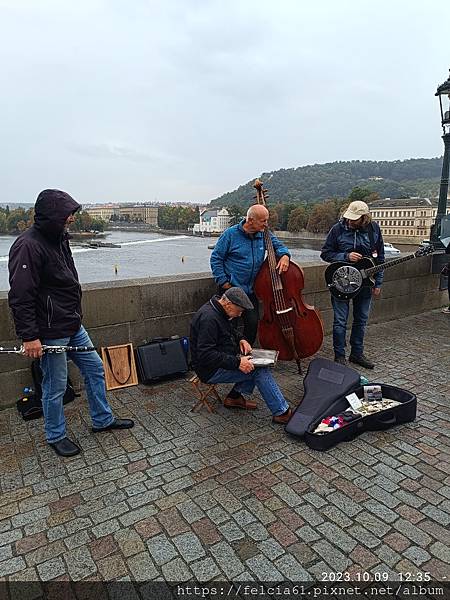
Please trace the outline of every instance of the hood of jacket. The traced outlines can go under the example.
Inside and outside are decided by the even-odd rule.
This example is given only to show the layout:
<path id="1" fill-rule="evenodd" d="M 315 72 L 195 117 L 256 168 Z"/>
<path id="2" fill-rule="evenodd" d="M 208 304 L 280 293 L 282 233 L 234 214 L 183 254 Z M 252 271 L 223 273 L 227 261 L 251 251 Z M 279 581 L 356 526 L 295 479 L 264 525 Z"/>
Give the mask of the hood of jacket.
<path id="1" fill-rule="evenodd" d="M 44 235 L 51 238 L 56 239 L 60 238 L 63 234 L 65 229 L 65 224 L 68 217 L 77 211 L 82 207 L 68 194 L 60 190 L 52 189 L 46 189 L 39 194 L 36 201 L 35 206 L 34 227 Z"/>

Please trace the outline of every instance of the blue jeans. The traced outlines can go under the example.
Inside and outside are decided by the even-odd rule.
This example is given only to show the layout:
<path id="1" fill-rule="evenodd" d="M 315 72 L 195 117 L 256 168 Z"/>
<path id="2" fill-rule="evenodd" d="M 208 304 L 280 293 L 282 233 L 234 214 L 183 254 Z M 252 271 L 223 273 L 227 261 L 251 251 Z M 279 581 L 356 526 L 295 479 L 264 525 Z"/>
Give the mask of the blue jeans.
<path id="1" fill-rule="evenodd" d="M 349 314 L 350 302 L 353 302 L 353 321 L 350 338 L 351 354 L 355 356 L 360 356 L 363 354 L 365 329 L 369 316 L 371 304 L 372 292 L 371 287 L 364 287 L 359 294 L 349 301 L 339 300 L 332 296 L 332 304 L 334 313 L 333 332 L 333 340 L 334 352 L 336 357 L 345 356 L 346 338 L 346 330 Z"/>
<path id="2" fill-rule="evenodd" d="M 286 412 L 290 408 L 281 391 L 268 368 L 258 367 L 248 374 L 244 373 L 238 369 L 230 370 L 219 368 L 208 381 L 208 383 L 235 383 L 234 388 L 235 391 L 244 395 L 251 395 L 256 386 L 269 409 L 274 416 L 280 415 Z"/>
<path id="3" fill-rule="evenodd" d="M 45 425 L 46 438 L 48 443 L 54 443 L 66 437 L 66 424 L 63 406 L 63 398 L 67 383 L 67 359 L 71 358 L 80 370 L 84 379 L 89 408 L 93 426 L 101 428 L 110 425 L 114 419 L 111 408 L 106 398 L 105 382 L 103 364 L 97 352 L 48 353 L 44 353 L 41 359 L 41 366 L 43 374 L 42 391 L 42 401 Z M 42 344 L 51 345 L 92 346 L 92 342 L 82 325 L 78 332 L 70 337 L 55 339 L 41 339 Z"/>

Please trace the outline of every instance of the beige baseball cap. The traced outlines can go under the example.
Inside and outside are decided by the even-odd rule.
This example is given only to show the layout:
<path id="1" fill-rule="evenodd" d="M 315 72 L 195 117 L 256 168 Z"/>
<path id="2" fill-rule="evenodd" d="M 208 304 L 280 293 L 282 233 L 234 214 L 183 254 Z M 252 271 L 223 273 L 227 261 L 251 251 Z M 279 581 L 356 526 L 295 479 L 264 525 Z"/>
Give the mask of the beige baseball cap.
<path id="1" fill-rule="evenodd" d="M 351 220 L 357 220 L 362 216 L 370 214 L 370 211 L 368 206 L 365 202 L 361 201 L 353 201 L 347 208 L 343 215 L 344 218 Z"/>

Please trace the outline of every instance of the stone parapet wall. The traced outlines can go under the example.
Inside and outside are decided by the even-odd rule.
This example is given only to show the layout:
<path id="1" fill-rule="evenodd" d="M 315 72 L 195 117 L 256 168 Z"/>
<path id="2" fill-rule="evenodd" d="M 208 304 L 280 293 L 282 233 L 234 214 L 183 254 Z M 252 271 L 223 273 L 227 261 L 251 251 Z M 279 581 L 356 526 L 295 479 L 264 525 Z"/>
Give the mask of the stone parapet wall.
<path id="1" fill-rule="evenodd" d="M 276 235 L 276 237 L 287 240 L 297 240 L 295 239 L 301 240 L 306 239 L 324 241 L 326 237 L 326 233 L 315 233 L 304 230 L 297 232 L 292 232 L 285 230 L 276 230 L 272 232 Z"/>
<path id="2" fill-rule="evenodd" d="M 217 290 L 210 273 L 201 273 L 100 283 L 87 284 L 83 285 L 83 303 L 84 323 L 97 347 L 131 342 L 136 346 L 153 337 L 188 334 L 192 314 Z M 446 291 L 438 292 L 438 275 L 431 275 L 431 256 L 407 262 L 387 270 L 381 298 L 375 301 L 370 322 L 382 322 L 443 306 L 447 301 Z M 0 355 L 0 408 L 12 405 L 20 395 L 23 387 L 31 384 L 30 360 L 16 355 Z M 323 273 L 326 265 L 322 263 L 304 266 L 305 279 L 304 300 L 320 310 L 326 333 L 331 332 L 332 312 L 329 293 L 325 287 Z M 18 344 L 7 303 L 7 294 L 0 291 L 0 346 L 13 346 Z M 71 370 L 74 380 L 78 380 L 77 374 Z"/>

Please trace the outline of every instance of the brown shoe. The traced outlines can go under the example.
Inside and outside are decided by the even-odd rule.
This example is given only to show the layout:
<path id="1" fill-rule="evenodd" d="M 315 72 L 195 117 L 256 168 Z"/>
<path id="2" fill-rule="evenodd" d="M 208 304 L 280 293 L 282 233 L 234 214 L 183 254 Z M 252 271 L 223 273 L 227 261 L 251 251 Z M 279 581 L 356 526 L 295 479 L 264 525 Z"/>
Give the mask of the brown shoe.
<path id="1" fill-rule="evenodd" d="M 278 424 L 287 424 L 290 419 L 292 415 L 292 410 L 290 407 L 286 412 L 280 415 L 274 416 L 272 418 L 272 422 Z"/>
<path id="2" fill-rule="evenodd" d="M 240 408 L 246 410 L 254 410 L 258 407 L 255 401 L 246 399 L 241 395 L 237 398 L 226 397 L 223 402 L 223 405 L 227 408 Z"/>

